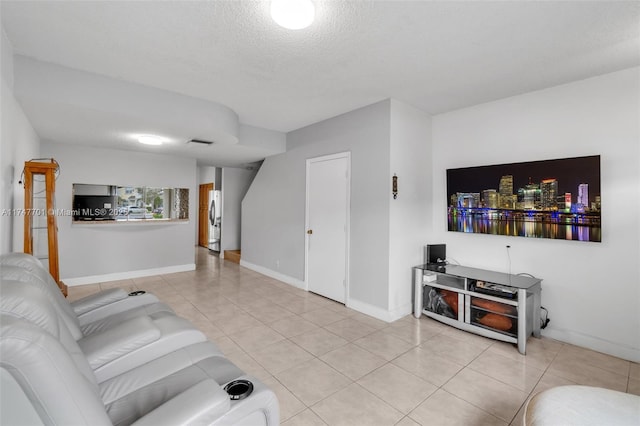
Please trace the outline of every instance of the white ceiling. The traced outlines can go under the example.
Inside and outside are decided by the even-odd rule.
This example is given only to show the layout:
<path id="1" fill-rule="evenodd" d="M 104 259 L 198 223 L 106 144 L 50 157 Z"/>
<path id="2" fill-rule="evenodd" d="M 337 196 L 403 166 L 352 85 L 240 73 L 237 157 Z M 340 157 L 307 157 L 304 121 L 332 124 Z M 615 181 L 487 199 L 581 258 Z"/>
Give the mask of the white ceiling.
<path id="1" fill-rule="evenodd" d="M 435 114 L 640 65 L 640 3 L 611 1 L 578 2 L 527 1 L 475 2 L 443 1 L 316 1 L 316 21 L 306 30 L 290 31 L 279 27 L 269 19 L 269 1 L 201 1 L 187 2 L 1 1 L 2 24 L 16 54 L 210 102 L 217 107 L 226 107 L 236 113 L 240 123 L 284 133 L 386 98 L 398 99 L 430 113 Z M 256 155 L 226 160 L 223 154 L 206 157 L 203 163 L 228 165 L 255 160 Z M 32 118 L 39 107 L 30 104 L 25 110 L 43 140 L 60 138 L 46 132 L 39 118 Z M 101 126 L 118 132 L 118 114 L 103 113 Z M 255 143 L 246 148 L 241 140 L 232 150 L 258 149 Z M 270 155 L 279 149 L 264 149 L 257 156 Z M 100 144 L 109 146 L 109 138 L 103 135 Z M 59 123 L 70 123 L 69 117 L 61 115 Z M 49 105 L 48 114 L 56 114 L 56 107 Z M 79 127 L 78 138 L 89 129 Z"/>

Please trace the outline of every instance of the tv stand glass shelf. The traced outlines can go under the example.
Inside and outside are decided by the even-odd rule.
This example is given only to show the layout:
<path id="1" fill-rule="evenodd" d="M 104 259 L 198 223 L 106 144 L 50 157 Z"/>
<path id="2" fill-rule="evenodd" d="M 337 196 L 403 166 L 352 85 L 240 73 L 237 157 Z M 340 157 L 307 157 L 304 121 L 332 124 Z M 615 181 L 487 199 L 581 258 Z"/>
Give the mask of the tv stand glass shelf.
<path id="1" fill-rule="evenodd" d="M 515 275 L 457 265 L 434 265 L 426 264 L 413 267 L 414 303 L 414 316 L 419 319 L 422 314 L 457 328 L 495 339 L 516 344 L 520 353 L 525 355 L 527 338 L 532 334 L 536 337 L 540 337 L 541 279 L 529 276 Z"/>

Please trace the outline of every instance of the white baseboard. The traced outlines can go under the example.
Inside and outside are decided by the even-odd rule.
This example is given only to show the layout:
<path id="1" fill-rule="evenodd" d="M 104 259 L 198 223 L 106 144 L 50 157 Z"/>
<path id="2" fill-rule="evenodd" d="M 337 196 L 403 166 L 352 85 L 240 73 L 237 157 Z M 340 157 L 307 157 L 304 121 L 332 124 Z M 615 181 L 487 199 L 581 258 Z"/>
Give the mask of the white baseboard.
<path id="1" fill-rule="evenodd" d="M 551 328 L 542 330 L 542 334 L 547 337 L 566 343 L 603 353 L 634 362 L 640 363 L 640 349 L 623 345 L 593 336 L 586 335 L 571 330 L 555 329 Z"/>
<path id="2" fill-rule="evenodd" d="M 410 303 L 392 311 L 388 311 L 373 305 L 350 298 L 347 302 L 346 306 L 357 311 L 386 322 L 393 322 L 411 313 L 412 311 L 412 304 Z M 308 290 L 305 282 L 301 280 L 297 279 L 258 265 L 253 264 L 241 259 L 240 265 L 259 273 L 265 275 L 306 291 Z"/>
<path id="3" fill-rule="evenodd" d="M 400 307 L 390 311 L 384 309 L 349 297 L 346 306 L 357 311 L 389 323 L 393 322 L 411 313 L 412 311 L 412 306 L 410 303 L 405 306 Z"/>
<path id="4" fill-rule="evenodd" d="M 137 278 L 188 271 L 192 271 L 196 269 L 195 263 L 193 264 L 188 264 L 141 270 L 121 272 L 101 275 L 97 275 L 73 278 L 62 278 L 61 280 L 68 286 L 75 286 L 120 280 Z"/>
<path id="5" fill-rule="evenodd" d="M 304 281 L 298 279 L 267 268 L 262 266 L 256 265 L 241 259 L 240 261 L 240 265 L 246 268 L 288 284 L 303 290 L 307 290 L 306 286 Z"/>
<path id="6" fill-rule="evenodd" d="M 391 322 L 393 322 L 404 317 L 413 313 L 413 304 L 411 303 L 407 303 L 407 304 L 392 310 L 389 313 L 391 320 Z"/>

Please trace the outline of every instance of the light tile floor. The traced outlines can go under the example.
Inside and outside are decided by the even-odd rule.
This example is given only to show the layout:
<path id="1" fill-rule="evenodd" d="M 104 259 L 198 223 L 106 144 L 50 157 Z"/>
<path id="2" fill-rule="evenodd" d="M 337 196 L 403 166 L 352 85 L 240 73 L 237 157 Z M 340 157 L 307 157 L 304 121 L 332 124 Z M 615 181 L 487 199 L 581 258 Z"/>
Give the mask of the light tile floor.
<path id="1" fill-rule="evenodd" d="M 610 356 L 545 338 L 528 340 L 526 356 L 520 355 L 514 346 L 461 331 L 424 317 L 418 320 L 409 315 L 391 324 L 374 319 L 319 296 L 301 290 L 213 256 L 206 249 L 196 249 L 197 267 L 195 271 L 68 288 L 70 301 L 106 288 L 121 287 L 131 290 L 141 289 L 151 292 L 201 329 L 240 368 L 263 381 L 275 391 L 280 402 L 283 425 L 521 425 L 524 402 L 534 394 L 550 387 L 568 384 L 599 386 L 640 395 L 640 365 Z"/>

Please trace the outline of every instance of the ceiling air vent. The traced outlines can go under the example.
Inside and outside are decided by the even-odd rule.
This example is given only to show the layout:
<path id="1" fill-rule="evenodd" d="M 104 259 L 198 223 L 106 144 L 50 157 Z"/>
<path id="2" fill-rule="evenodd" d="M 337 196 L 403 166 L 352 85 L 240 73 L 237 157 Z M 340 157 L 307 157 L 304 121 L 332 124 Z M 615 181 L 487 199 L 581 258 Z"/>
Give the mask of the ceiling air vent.
<path id="1" fill-rule="evenodd" d="M 187 143 L 192 143 L 204 145 L 211 145 L 215 143 L 212 141 L 208 141 L 197 139 L 192 139 Z"/>

